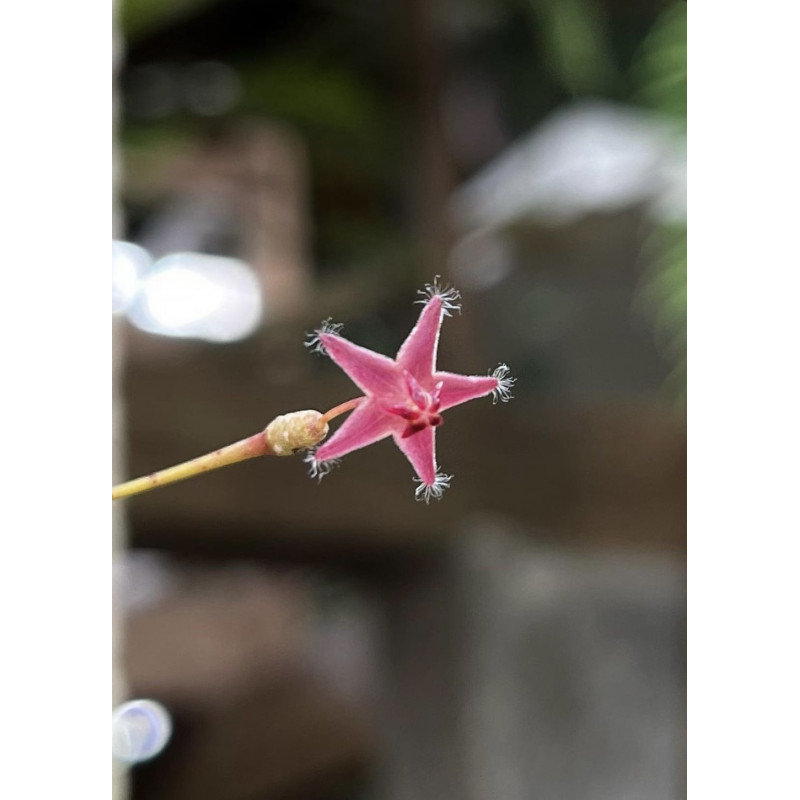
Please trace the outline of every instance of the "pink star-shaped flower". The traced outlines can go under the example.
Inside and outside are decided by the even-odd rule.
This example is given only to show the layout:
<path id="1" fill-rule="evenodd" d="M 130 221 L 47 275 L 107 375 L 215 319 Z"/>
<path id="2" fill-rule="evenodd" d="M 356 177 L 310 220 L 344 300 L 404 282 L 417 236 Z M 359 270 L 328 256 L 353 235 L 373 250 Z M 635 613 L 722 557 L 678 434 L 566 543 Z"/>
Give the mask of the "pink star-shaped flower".
<path id="1" fill-rule="evenodd" d="M 354 344 L 339 335 L 340 325 L 332 325 L 328 320 L 312 336 L 307 346 L 327 354 L 366 395 L 332 437 L 308 456 L 312 476 L 320 478 L 328 472 L 341 456 L 391 436 L 417 473 L 419 485 L 415 493 L 417 499 L 439 498 L 453 477 L 439 472 L 435 454 L 435 430 L 443 421 L 443 411 L 465 402 L 492 393 L 495 401 L 511 399 L 510 389 L 515 380 L 508 376 L 508 367 L 501 364 L 490 376 L 467 376 L 436 370 L 436 358 L 440 328 L 444 317 L 458 307 L 459 293 L 453 289 L 441 288 L 438 279 L 426 288 L 424 306 L 418 321 L 404 342 L 394 360 Z"/>

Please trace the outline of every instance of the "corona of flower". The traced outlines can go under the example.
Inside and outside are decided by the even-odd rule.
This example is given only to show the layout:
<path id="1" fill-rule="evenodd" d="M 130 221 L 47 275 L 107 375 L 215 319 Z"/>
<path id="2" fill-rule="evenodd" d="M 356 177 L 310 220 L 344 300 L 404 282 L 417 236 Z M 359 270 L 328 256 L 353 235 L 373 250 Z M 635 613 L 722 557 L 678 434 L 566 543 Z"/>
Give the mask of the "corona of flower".
<path id="1" fill-rule="evenodd" d="M 409 460 L 417 475 L 416 498 L 427 502 L 433 497 L 439 499 L 453 477 L 440 471 L 435 456 L 436 429 L 444 422 L 443 415 L 448 409 L 473 399 L 491 394 L 496 402 L 509 400 L 514 379 L 510 377 L 508 367 L 502 364 L 489 376 L 466 376 L 437 370 L 436 361 L 439 334 L 443 318 L 460 309 L 458 291 L 440 286 L 438 279 L 422 293 L 424 306 L 418 321 L 393 359 L 351 343 L 340 335 L 341 326 L 327 321 L 311 336 L 306 346 L 326 354 L 345 372 L 364 394 L 349 417 L 331 437 L 307 457 L 312 477 L 321 478 L 346 454 L 391 436 L 397 446 Z"/>

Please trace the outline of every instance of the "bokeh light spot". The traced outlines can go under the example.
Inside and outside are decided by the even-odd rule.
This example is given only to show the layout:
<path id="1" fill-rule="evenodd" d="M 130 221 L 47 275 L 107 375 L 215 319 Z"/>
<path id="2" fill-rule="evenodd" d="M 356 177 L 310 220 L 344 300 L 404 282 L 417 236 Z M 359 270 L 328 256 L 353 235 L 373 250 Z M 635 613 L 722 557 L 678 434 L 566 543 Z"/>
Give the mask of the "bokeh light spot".
<path id="1" fill-rule="evenodd" d="M 142 278 L 152 263 L 152 256 L 143 248 L 130 242 L 114 240 L 112 244 L 112 312 L 117 313 L 124 313 L 135 298 L 139 290 Z"/>
<path id="2" fill-rule="evenodd" d="M 254 332 L 261 320 L 263 310 L 260 284 L 253 270 L 246 264 L 236 259 L 188 252 L 173 254 L 160 259 L 155 263 L 143 282 L 136 302 L 129 311 L 129 318 L 134 325 L 149 332 L 173 337 L 196 338 L 214 342 L 230 342 L 244 338 Z"/>
<path id="3" fill-rule="evenodd" d="M 115 758 L 131 764 L 147 760 L 161 752 L 171 737 L 172 724 L 169 712 L 158 702 L 147 699 L 137 699 L 125 703 L 114 710 L 112 717 L 112 751 Z"/>

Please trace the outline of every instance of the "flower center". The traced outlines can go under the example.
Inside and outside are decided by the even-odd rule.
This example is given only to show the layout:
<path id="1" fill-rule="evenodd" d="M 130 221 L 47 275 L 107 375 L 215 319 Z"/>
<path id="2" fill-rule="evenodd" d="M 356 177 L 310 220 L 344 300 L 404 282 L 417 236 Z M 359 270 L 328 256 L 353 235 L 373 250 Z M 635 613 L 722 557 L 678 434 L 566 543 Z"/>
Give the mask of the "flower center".
<path id="1" fill-rule="evenodd" d="M 434 427 L 442 424 L 444 418 L 438 412 L 441 403 L 440 394 L 443 382 L 437 383 L 431 392 L 425 391 L 416 379 L 408 371 L 404 371 L 404 376 L 408 397 L 405 403 L 397 404 L 385 407 L 384 410 L 405 419 L 408 423 L 401 437 L 406 438 L 429 427 Z"/>

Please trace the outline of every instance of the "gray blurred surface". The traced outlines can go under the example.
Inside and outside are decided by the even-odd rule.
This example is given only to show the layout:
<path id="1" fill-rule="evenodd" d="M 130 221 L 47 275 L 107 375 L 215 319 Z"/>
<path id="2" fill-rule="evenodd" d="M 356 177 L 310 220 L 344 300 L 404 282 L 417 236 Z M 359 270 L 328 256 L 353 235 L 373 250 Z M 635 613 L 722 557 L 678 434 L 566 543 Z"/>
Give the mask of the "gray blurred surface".
<path id="1" fill-rule="evenodd" d="M 682 565 L 667 556 L 558 551 L 533 545 L 529 539 L 488 518 L 477 521 L 455 545 L 445 565 L 403 588 L 390 620 L 392 673 L 387 686 L 389 731 L 386 796 L 392 800 L 435 798 L 459 800 L 667 800 L 684 796 L 683 781 L 685 667 L 681 647 L 685 606 Z"/>

